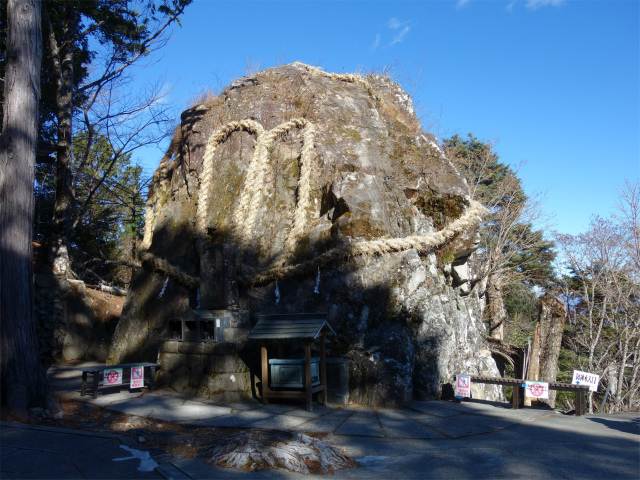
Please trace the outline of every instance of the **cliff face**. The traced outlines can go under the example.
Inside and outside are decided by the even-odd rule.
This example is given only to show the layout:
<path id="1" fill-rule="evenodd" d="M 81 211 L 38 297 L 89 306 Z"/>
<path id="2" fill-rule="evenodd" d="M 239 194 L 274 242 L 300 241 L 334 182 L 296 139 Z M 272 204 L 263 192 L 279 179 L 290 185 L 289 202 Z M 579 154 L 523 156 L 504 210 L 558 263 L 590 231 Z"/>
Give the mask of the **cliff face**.
<path id="1" fill-rule="evenodd" d="M 469 200 L 468 187 L 444 157 L 433 135 L 423 133 L 408 95 L 388 78 L 327 74 L 312 67 L 297 63 L 267 70 L 232 83 L 219 97 L 184 112 L 179 129 L 155 176 L 148 204 L 145 267 L 136 273 L 108 358 L 113 362 L 157 354 L 167 319 L 197 307 L 199 286 L 200 255 L 205 244 L 231 244 L 237 250 L 238 308 L 248 311 L 252 322 L 256 313 L 329 312 L 329 320 L 338 333 L 328 344 L 329 355 L 351 359 L 351 399 L 362 404 L 394 405 L 416 398 L 434 398 L 449 393 L 455 373 L 498 375 L 494 362 L 483 344 L 484 327 L 479 316 L 479 301 L 469 285 L 467 258 L 475 249 L 476 224 L 482 208 Z M 500 391 L 490 385 L 474 389 L 474 398 L 500 399 Z M 238 351 L 251 351 L 253 345 L 241 343 Z"/>

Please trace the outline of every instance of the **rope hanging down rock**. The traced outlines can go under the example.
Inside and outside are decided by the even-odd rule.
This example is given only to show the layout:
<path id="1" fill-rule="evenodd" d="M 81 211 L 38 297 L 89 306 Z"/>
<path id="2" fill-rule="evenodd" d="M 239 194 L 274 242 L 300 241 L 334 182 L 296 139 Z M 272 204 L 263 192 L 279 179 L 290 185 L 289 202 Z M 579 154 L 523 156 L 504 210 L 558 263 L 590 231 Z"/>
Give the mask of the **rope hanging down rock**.
<path id="1" fill-rule="evenodd" d="M 164 259 L 156 256 L 147 251 L 143 251 L 140 255 L 141 262 L 153 272 L 160 272 L 163 276 L 167 276 L 189 289 L 194 290 L 198 288 L 200 283 L 199 277 L 192 276 L 185 272 L 179 268 L 172 265 Z"/>
<path id="2" fill-rule="evenodd" d="M 303 128 L 303 146 L 301 162 L 301 174 L 298 181 L 299 207 L 295 212 L 294 226 L 287 240 L 285 256 L 289 256 L 295 244 L 295 240 L 303 233 L 304 216 L 309 200 L 309 181 L 311 170 L 311 157 L 315 144 L 315 127 L 305 119 L 293 119 L 265 133 L 263 127 L 258 123 L 250 119 L 227 123 L 209 138 L 203 159 L 203 167 L 201 187 L 204 191 L 199 198 L 196 227 L 202 236 L 205 232 L 206 210 L 213 176 L 213 156 L 218 145 L 228 138 L 234 131 L 243 130 L 256 134 L 258 138 L 241 197 L 241 203 L 234 216 L 235 233 L 240 233 L 241 246 L 245 247 L 249 245 L 251 240 L 250 233 L 255 224 L 257 209 L 257 198 L 261 189 L 250 190 L 250 186 L 259 185 L 267 174 L 268 164 L 268 149 L 278 136 L 293 128 Z M 178 129 L 150 184 L 145 216 L 145 229 L 142 250 L 148 249 L 151 244 L 155 219 L 153 207 L 156 187 L 166 172 L 166 166 L 178 149 L 178 143 L 182 140 L 180 128 Z M 328 73 L 318 68 L 298 62 L 294 62 L 310 73 L 334 80 L 357 84 L 364 88 L 375 101 L 380 100 L 370 83 L 360 75 Z M 243 225 L 242 232 L 238 232 L 238 225 Z M 276 261 L 282 263 L 284 256 Z M 245 216 L 249 208 L 249 218 Z"/>
<path id="3" fill-rule="evenodd" d="M 268 150 L 279 136 L 294 128 L 302 128 L 303 142 L 298 183 L 298 195 L 292 228 L 286 240 L 283 254 L 272 262 L 271 267 L 259 272 L 245 264 L 240 279 L 245 284 L 262 284 L 286 277 L 312 273 L 328 263 L 338 261 L 348 256 L 377 255 L 414 249 L 424 252 L 443 244 L 478 222 L 485 209 L 480 203 L 473 201 L 461 216 L 441 230 L 426 235 L 356 242 L 337 247 L 303 263 L 292 265 L 285 265 L 292 256 L 297 240 L 303 235 L 307 210 L 310 204 L 310 182 L 316 130 L 313 124 L 304 118 L 293 119 L 267 131 L 258 123 L 251 119 L 229 122 L 216 131 L 208 140 L 203 159 L 203 167 L 196 214 L 196 230 L 201 238 L 205 238 L 207 227 L 206 221 L 213 180 L 213 159 L 217 146 L 224 141 L 235 131 L 243 130 L 256 135 L 256 143 L 243 186 L 239 205 L 235 212 L 232 231 L 239 240 L 240 248 L 246 250 L 250 247 L 262 191 L 262 185 L 271 168 L 268 161 Z M 160 271 L 192 290 L 199 285 L 199 280 L 147 251 L 141 254 L 141 259 L 155 271 Z M 370 84 L 361 76 L 348 74 L 329 74 L 317 68 L 302 64 L 309 72 L 329 78 L 361 85 L 374 99 L 378 99 Z M 150 245 L 154 220 L 150 194 L 147 204 L 144 243 L 146 249 Z M 162 161 L 158 171 L 164 168 L 168 160 L 169 152 Z"/>
<path id="4" fill-rule="evenodd" d="M 356 242 L 334 248 L 308 261 L 299 264 L 284 266 L 275 266 L 257 274 L 241 276 L 240 280 L 244 283 L 252 285 L 268 283 L 274 280 L 289 277 L 315 273 L 317 269 L 331 262 L 337 262 L 348 256 L 358 256 L 363 255 L 372 256 L 404 251 L 414 249 L 420 252 L 426 252 L 447 242 L 463 231 L 467 230 L 478 222 L 481 215 L 487 210 L 478 202 L 472 200 L 470 205 L 460 217 L 448 225 L 442 230 L 425 235 Z"/>

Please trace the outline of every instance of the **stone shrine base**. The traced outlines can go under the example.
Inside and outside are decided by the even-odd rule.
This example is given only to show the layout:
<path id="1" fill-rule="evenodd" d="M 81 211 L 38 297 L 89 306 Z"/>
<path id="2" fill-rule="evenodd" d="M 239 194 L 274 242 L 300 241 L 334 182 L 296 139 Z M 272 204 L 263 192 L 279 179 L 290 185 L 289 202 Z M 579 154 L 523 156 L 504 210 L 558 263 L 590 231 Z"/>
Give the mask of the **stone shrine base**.
<path id="1" fill-rule="evenodd" d="M 246 336 L 250 330 L 248 310 L 216 310 L 211 312 L 214 316 L 228 318 L 230 327 L 224 328 L 223 342 L 194 342 L 167 340 L 160 344 L 159 349 L 158 361 L 162 366 L 157 375 L 156 384 L 159 388 L 168 387 L 176 392 L 191 396 L 203 397 L 210 400 L 227 402 L 250 398 L 254 395 L 256 379 L 252 379 L 252 375 L 249 366 L 252 362 L 252 357 L 257 355 L 257 351 L 247 350 Z"/>

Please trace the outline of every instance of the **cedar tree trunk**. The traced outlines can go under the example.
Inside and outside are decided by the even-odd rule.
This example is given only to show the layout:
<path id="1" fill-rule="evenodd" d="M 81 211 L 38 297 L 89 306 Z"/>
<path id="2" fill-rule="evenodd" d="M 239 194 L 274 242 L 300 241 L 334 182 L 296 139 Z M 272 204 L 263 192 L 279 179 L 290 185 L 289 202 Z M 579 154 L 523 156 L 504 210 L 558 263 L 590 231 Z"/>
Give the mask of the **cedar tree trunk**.
<path id="1" fill-rule="evenodd" d="M 44 22 L 46 30 L 46 38 L 51 52 L 56 82 L 56 114 L 58 122 L 54 213 L 52 221 L 53 227 L 51 236 L 48 240 L 49 260 L 52 265 L 55 274 L 70 275 L 71 267 L 68 252 L 69 223 L 70 213 L 73 197 L 71 162 L 73 99 L 74 56 L 73 51 L 73 28 L 77 23 L 78 14 L 75 8 L 66 8 L 62 37 L 59 43 L 56 38 L 48 15 L 45 9 Z"/>
<path id="2" fill-rule="evenodd" d="M 0 339 L 1 397 L 4 405 L 12 412 L 24 417 L 28 407 L 36 405 L 45 406 L 50 397 L 49 387 L 37 353 L 36 327 L 33 314 L 32 257 L 32 225 L 34 201 L 34 186 L 38 109 L 40 90 L 40 70 L 42 51 L 41 24 L 41 0 L 9 0 L 7 6 L 8 37 L 7 42 L 2 133 L 0 137 Z"/>

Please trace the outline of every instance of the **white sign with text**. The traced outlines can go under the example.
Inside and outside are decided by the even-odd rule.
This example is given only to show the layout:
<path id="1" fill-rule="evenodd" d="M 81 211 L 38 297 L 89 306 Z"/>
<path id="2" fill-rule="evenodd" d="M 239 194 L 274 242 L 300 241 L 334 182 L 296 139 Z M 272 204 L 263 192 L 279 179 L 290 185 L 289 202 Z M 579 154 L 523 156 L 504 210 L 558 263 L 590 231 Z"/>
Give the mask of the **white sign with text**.
<path id="1" fill-rule="evenodd" d="M 117 385 L 122 384 L 122 368 L 114 368 L 110 369 L 104 369 L 104 376 L 103 385 Z"/>
<path id="2" fill-rule="evenodd" d="M 597 391 L 598 386 L 599 382 L 599 375 L 589 373 L 576 370 L 574 370 L 573 375 L 572 384 L 583 385 L 587 385 L 590 387 L 590 391 Z"/>
<path id="3" fill-rule="evenodd" d="M 549 385 L 547 382 L 533 381 L 526 381 L 525 388 L 525 394 L 527 397 L 547 399 L 549 398 Z"/>

